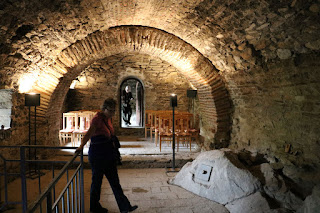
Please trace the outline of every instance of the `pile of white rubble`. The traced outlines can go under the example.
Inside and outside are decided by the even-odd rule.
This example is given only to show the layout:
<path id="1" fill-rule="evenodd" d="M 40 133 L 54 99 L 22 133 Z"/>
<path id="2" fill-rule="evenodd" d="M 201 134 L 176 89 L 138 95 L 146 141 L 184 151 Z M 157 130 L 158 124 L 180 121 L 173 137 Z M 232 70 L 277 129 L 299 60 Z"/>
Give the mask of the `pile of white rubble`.
<path id="1" fill-rule="evenodd" d="M 320 212 L 320 185 L 315 187 L 312 193 L 304 201 L 299 194 L 293 192 L 290 187 L 285 178 L 273 170 L 268 162 L 263 162 L 249 167 L 239 159 L 239 153 L 235 153 L 227 149 L 203 152 L 192 162 L 187 163 L 174 178 L 169 181 L 170 183 L 181 187 L 198 195 L 219 203 L 224 205 L 232 213 L 265 213 L 270 212 L 274 213 L 291 212 L 311 213 Z"/>

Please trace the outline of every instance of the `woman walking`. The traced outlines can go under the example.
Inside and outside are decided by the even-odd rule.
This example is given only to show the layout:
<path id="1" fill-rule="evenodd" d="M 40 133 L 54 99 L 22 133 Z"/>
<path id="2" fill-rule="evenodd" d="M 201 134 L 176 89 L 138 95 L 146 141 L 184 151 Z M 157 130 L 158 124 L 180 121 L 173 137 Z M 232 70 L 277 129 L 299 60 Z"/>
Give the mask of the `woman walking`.
<path id="1" fill-rule="evenodd" d="M 135 205 L 133 207 L 127 198 L 124 194 L 121 186 L 119 180 L 117 168 L 117 163 L 120 157 L 118 149 L 120 146 L 118 139 L 114 134 L 114 130 L 111 118 L 114 116 L 116 107 L 116 101 L 111 98 L 107 98 L 104 102 L 100 112 L 95 115 L 91 122 L 90 128 L 82 140 L 80 145 L 75 152 L 80 152 L 89 139 L 91 139 L 88 155 L 90 164 L 92 169 L 92 180 L 90 194 L 90 211 L 93 213 L 108 213 L 107 209 L 102 207 L 99 201 L 100 197 L 103 175 L 105 175 L 109 182 L 121 213 L 125 213 L 133 211 L 139 207 Z"/>

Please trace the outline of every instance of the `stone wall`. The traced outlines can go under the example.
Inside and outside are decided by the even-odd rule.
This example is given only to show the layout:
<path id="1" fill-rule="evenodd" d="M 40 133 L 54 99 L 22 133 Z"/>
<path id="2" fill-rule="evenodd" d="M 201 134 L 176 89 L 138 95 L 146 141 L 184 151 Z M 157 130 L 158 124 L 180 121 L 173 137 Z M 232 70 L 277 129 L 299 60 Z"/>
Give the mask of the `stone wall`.
<path id="1" fill-rule="evenodd" d="M 289 168 L 299 166 L 297 170 L 291 170 L 286 174 L 292 178 L 296 178 L 300 175 L 319 169 L 320 157 L 319 158 L 320 146 L 319 138 L 320 118 L 320 86 L 319 82 L 320 77 L 319 68 L 320 64 L 318 55 L 313 54 L 296 57 L 294 60 L 286 60 L 273 64 L 267 64 L 265 70 L 257 70 L 240 74 L 235 74 L 227 77 L 234 80 L 229 82 L 235 111 L 233 118 L 231 147 L 239 150 L 246 149 L 255 152 L 260 152 L 266 154 L 272 162 L 279 162 Z M 284 172 L 289 171 L 285 169 Z"/>
<path id="2" fill-rule="evenodd" d="M 105 98 L 111 97 L 120 102 L 120 84 L 128 77 L 134 77 L 140 80 L 144 86 L 145 100 L 145 110 L 173 110 L 170 106 L 170 94 L 175 93 L 178 97 L 178 106 L 175 110 L 182 111 L 190 111 L 189 100 L 185 92 L 192 87 L 190 84 L 180 73 L 175 67 L 157 58 L 146 55 L 138 54 L 133 54 L 125 55 L 119 54 L 96 62 L 87 68 L 78 76 L 78 80 L 74 90 L 70 90 L 67 97 L 65 109 L 70 111 L 84 109 L 86 110 L 99 109 Z M 119 105 L 114 118 L 114 125 L 118 134 L 137 134 L 140 136 L 144 136 L 144 128 L 136 129 L 120 128 L 119 117 Z"/>
<path id="3" fill-rule="evenodd" d="M 208 149 L 216 148 L 212 140 L 229 138 L 228 133 L 232 126 L 232 147 L 239 149 L 243 148 L 265 153 L 288 162 L 296 160 L 300 164 L 306 160 L 318 165 L 319 160 L 315 154 L 319 148 L 318 116 L 319 94 L 316 71 L 320 45 L 319 35 L 320 29 L 319 21 L 320 0 L 297 1 L 251 0 L 238 1 L 209 0 L 189 1 L 148 1 L 144 0 L 130 1 L 100 1 L 93 0 L 71 1 L 54 0 L 50 1 L 22 0 L 20 1 L 0 1 L 0 89 L 14 89 L 17 100 L 13 105 L 13 117 L 12 129 L 17 136 L 11 144 L 19 144 L 21 140 L 16 141 L 22 134 L 22 142 L 25 137 L 25 110 L 18 90 L 24 77 L 31 77 L 35 81 L 31 88 L 41 93 L 42 102 L 39 113 L 42 118 L 48 115 L 49 124 L 45 125 L 56 136 L 60 122 L 56 117 L 61 114 L 61 107 L 71 81 L 78 76 L 81 71 L 95 61 L 119 53 L 144 53 L 164 59 L 184 73 L 186 78 L 201 87 L 199 105 L 205 125 L 203 133 L 206 139 L 204 147 Z M 228 111 L 231 107 L 226 89 L 231 93 L 234 115 L 232 124 Z M 55 143 L 50 137 L 46 144 Z M 220 138 L 214 134 L 220 130 Z M 220 122 L 220 126 L 214 126 Z"/>

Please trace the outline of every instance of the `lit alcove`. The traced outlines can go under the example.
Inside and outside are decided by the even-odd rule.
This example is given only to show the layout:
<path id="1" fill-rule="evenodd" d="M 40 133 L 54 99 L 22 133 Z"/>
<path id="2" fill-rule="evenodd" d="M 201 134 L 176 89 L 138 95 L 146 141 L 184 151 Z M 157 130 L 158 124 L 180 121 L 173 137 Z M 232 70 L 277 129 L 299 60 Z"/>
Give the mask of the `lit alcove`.
<path id="1" fill-rule="evenodd" d="M 132 77 L 126 79 L 121 83 L 120 90 L 120 113 L 121 127 L 124 128 L 139 128 L 144 127 L 144 88 L 142 83 L 139 79 Z"/>
<path id="2" fill-rule="evenodd" d="M 6 89 L 1 89 L 0 92 L 0 127 L 2 127 L 5 129 L 9 129 L 11 126 L 11 118 L 12 100 L 12 90 Z"/>

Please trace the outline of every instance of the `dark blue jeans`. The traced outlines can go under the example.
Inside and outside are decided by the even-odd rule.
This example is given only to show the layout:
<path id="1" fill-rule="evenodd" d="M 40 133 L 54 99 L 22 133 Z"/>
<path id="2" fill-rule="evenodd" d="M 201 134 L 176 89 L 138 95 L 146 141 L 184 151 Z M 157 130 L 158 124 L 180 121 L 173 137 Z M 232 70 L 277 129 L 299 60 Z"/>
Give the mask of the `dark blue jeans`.
<path id="1" fill-rule="evenodd" d="M 108 180 L 113 192 L 117 202 L 120 211 L 128 210 L 131 206 L 130 202 L 124 194 L 121 186 L 119 180 L 117 168 L 116 161 L 101 159 L 97 159 L 89 156 L 90 163 L 92 168 L 92 181 L 90 195 L 90 211 L 93 211 L 101 209 L 101 204 L 99 203 L 103 176 L 104 174 Z"/>

